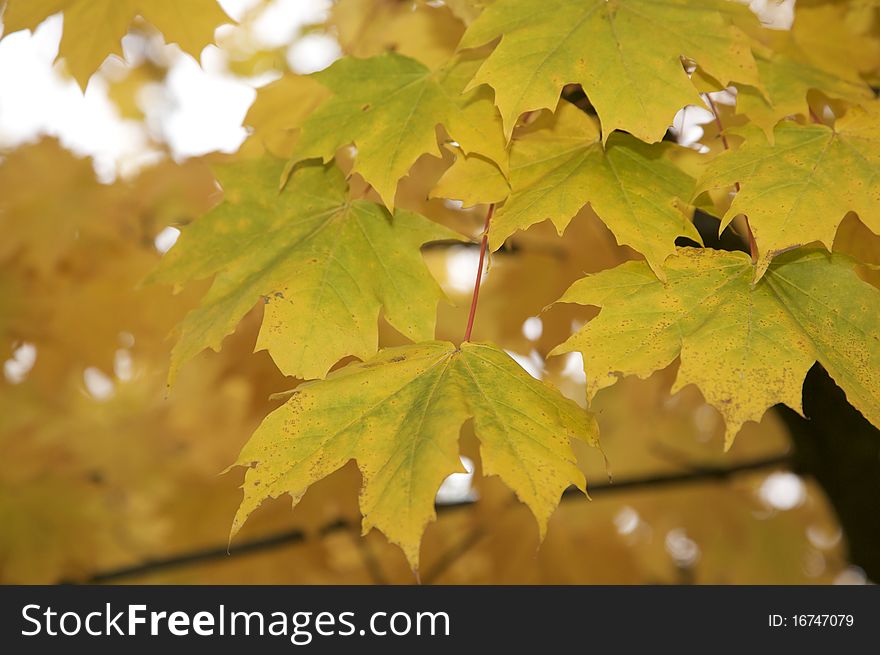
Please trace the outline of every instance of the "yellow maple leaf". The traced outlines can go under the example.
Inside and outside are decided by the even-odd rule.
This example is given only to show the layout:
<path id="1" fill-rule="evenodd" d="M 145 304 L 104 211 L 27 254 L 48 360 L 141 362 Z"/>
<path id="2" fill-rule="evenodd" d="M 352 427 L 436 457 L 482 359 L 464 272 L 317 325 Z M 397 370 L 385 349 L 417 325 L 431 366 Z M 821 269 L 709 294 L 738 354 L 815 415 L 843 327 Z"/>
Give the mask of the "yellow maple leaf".
<path id="1" fill-rule="evenodd" d="M 175 0 L 8 0 L 3 17 L 6 32 L 10 33 L 24 29 L 33 29 L 46 18 L 63 11 L 64 25 L 58 56 L 66 61 L 69 71 L 83 90 L 89 79 L 109 54 L 121 55 L 121 40 L 137 15 L 141 16 L 162 32 L 169 43 L 177 43 L 183 50 L 198 59 L 203 48 L 213 42 L 215 29 L 221 24 L 232 22 L 216 0 L 189 0 L 185 3 Z"/>
<path id="2" fill-rule="evenodd" d="M 581 0 L 499 0 L 487 8 L 469 27 L 462 40 L 460 48 L 480 47 L 500 37 L 500 41 L 474 78 L 473 84 L 486 83 L 493 87 L 508 137 L 522 112 L 555 107 L 564 84 L 580 83 L 599 114 L 604 140 L 616 129 L 626 130 L 643 141 L 654 142 L 662 138 L 678 109 L 701 101 L 682 64 L 681 58 L 687 57 L 724 85 L 734 81 L 761 86 L 745 33 L 733 25 L 727 14 L 740 10 L 733 3 L 701 0 Z"/>
<path id="3" fill-rule="evenodd" d="M 763 274 L 773 257 L 792 248 L 818 241 L 831 249 L 836 230 L 848 211 L 855 211 L 866 225 L 876 233 L 880 233 L 880 111 L 880 105 L 876 101 L 866 110 L 855 106 L 831 128 L 824 125 L 800 125 L 790 122 L 782 123 L 775 128 L 775 143 L 769 144 L 752 130 L 740 148 L 720 155 L 710 163 L 697 185 L 697 192 L 739 184 L 739 190 L 722 218 L 721 230 L 740 214 L 747 215 L 758 247 L 756 279 Z"/>
<path id="4" fill-rule="evenodd" d="M 851 259 L 816 249 L 798 249 L 778 257 L 757 285 L 752 285 L 752 264 L 746 253 L 683 248 L 666 262 L 667 284 L 659 282 L 643 262 L 632 262 L 577 280 L 560 301 L 603 307 L 598 316 L 550 354 L 580 351 L 584 357 L 588 397 L 627 374 L 645 377 L 681 356 L 681 365 L 673 391 L 696 383 L 709 404 L 717 408 L 725 419 L 727 448 L 745 421 L 758 421 L 768 408 L 780 402 L 801 411 L 801 386 L 806 373 L 817 359 L 847 394 L 848 400 L 874 424 L 880 424 L 880 338 L 876 330 L 876 318 L 880 313 L 880 292 L 856 276 Z"/>
<path id="5" fill-rule="evenodd" d="M 543 537 L 548 519 L 565 488 L 572 484 L 585 488 L 583 475 L 576 465 L 570 442 L 573 438 L 598 446 L 597 429 L 593 417 L 548 385 L 531 377 L 505 353 L 494 346 L 465 342 L 459 349 L 449 342 L 431 342 L 383 350 L 372 359 L 333 372 L 324 380 L 298 386 L 285 405 L 269 415 L 244 447 L 236 463 L 249 467 L 244 481 L 244 496 L 232 527 L 233 536 L 264 499 L 288 493 L 296 504 L 310 486 L 355 458 L 365 480 L 360 499 L 365 534 L 374 526 L 402 548 L 414 570 L 418 567 L 420 538 L 427 524 L 435 518 L 434 499 L 443 478 L 462 469 L 458 453 L 459 430 L 466 419 L 473 418 L 485 474 L 500 476 L 533 511 Z"/>
<path id="6" fill-rule="evenodd" d="M 626 134 L 612 134 L 603 148 L 596 122 L 570 103 L 562 102 L 554 115 L 546 115 L 534 123 L 514 143 L 511 151 L 510 196 L 494 217 L 490 232 L 490 246 L 497 250 L 515 230 L 525 228 L 542 219 L 550 219 L 561 234 L 574 215 L 588 203 L 614 234 L 620 244 L 630 246 L 645 255 L 653 270 L 662 278 L 662 263 L 674 250 L 675 238 L 684 236 L 702 244 L 701 237 L 691 222 L 687 202 L 695 181 L 676 166 L 666 155 L 677 146 L 669 144 L 645 144 Z"/>

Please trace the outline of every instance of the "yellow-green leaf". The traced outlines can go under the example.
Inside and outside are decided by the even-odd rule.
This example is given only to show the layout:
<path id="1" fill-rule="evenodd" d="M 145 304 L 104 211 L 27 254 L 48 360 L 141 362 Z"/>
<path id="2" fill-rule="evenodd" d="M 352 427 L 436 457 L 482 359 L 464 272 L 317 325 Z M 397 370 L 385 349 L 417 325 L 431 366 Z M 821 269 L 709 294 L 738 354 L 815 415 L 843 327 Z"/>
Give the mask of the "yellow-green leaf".
<path id="1" fill-rule="evenodd" d="M 94 177 L 94 168 L 89 160 L 76 157 L 62 147 L 56 139 L 48 138 L 35 144 L 24 146 L 5 155 L 0 165 L 0 229 L 4 233 L 0 245 L 0 263 L 18 257 L 24 265 L 49 274 L 72 246 L 86 237 L 98 235 L 111 236 L 114 228 L 108 209 L 119 197 L 119 189 L 111 186 L 96 184 Z M 35 193 L 32 182 L 41 179 L 41 193 Z"/>
<path id="2" fill-rule="evenodd" d="M 337 38 L 344 53 L 359 58 L 365 58 L 391 51 L 419 60 L 430 68 L 436 68 L 446 63 L 453 54 L 465 27 L 444 4 L 430 4 L 422 2 L 377 0 L 336 0 L 333 5 L 327 25 Z"/>
<path id="3" fill-rule="evenodd" d="M 739 149 L 721 155 L 709 164 L 697 187 L 698 192 L 739 183 L 740 189 L 721 221 L 722 230 L 738 213 L 747 215 L 758 246 L 759 255 L 755 277 L 761 277 L 775 255 L 794 247 L 818 241 L 830 249 L 838 226 L 848 211 L 855 211 L 866 225 L 876 233 L 880 232 L 880 110 L 875 103 L 870 111 L 853 108 L 831 128 L 823 125 L 802 126 L 789 122 L 778 125 L 775 130 L 775 144 L 769 144 L 754 132 Z"/>
<path id="4" fill-rule="evenodd" d="M 488 87 L 462 94 L 463 86 L 471 77 L 479 62 L 463 56 L 438 71 L 432 71 L 418 61 L 391 52 L 368 59 L 343 58 L 314 77 L 333 93 L 304 123 L 292 157 L 292 163 L 311 158 L 331 159 L 339 148 L 352 143 L 358 149 L 353 168 L 376 189 L 386 206 L 393 209 L 397 183 L 408 171 L 417 158 L 426 153 L 440 157 L 436 133 L 437 126 L 442 124 L 466 153 L 478 153 L 506 166 L 505 142 L 499 118 Z"/>
<path id="5" fill-rule="evenodd" d="M 57 56 L 66 60 L 69 71 L 83 90 L 92 75 L 109 54 L 122 54 L 120 41 L 137 15 L 141 16 L 162 32 L 169 43 L 176 43 L 185 51 L 198 59 L 203 48 L 213 42 L 215 29 L 221 24 L 233 22 L 215 0 L 193 0 L 183 3 L 178 0 L 8 0 L 3 17 L 6 34 L 23 29 L 33 29 L 49 16 L 62 11 L 64 18 L 63 33 Z"/>
<path id="6" fill-rule="evenodd" d="M 168 252 L 151 280 L 178 284 L 217 273 L 199 308 L 192 311 L 179 326 L 180 337 L 172 353 L 171 380 L 182 363 L 208 346 L 218 351 L 223 338 L 232 332 L 239 321 L 263 296 L 266 303 L 257 349 L 267 349 L 283 373 L 303 378 L 323 377 L 334 363 L 349 354 L 365 359 L 377 351 L 377 324 L 380 307 L 391 325 L 410 339 L 421 340 L 433 338 L 436 302 L 444 296 L 422 261 L 419 246 L 430 241 L 461 238 L 456 234 L 412 212 L 398 211 L 392 217 L 381 205 L 363 200 L 349 200 L 343 174 L 331 164 L 299 167 L 287 189 L 279 193 L 276 184 L 283 164 L 269 156 L 217 168 L 226 201 L 184 231 L 176 245 Z"/>
<path id="7" fill-rule="evenodd" d="M 484 9 L 486 5 L 491 4 L 492 0 L 444 0 L 444 4 L 448 6 L 454 15 L 460 18 L 464 23 L 468 25 L 474 21 Z"/>
<path id="8" fill-rule="evenodd" d="M 555 107 L 564 84 L 580 83 L 600 116 L 605 140 L 616 129 L 625 130 L 645 142 L 660 141 L 678 109 L 688 104 L 700 104 L 699 97 L 680 60 L 687 56 L 723 85 L 736 81 L 761 87 L 746 35 L 732 24 L 727 14 L 740 9 L 731 3 L 708 0 L 596 0 L 500 0 L 485 9 L 464 34 L 460 48 L 481 46 L 501 37 L 500 42 L 477 73 L 473 83 L 487 83 L 495 89 L 495 102 L 501 110 L 506 134 L 510 135 L 519 116 L 526 111 Z"/>
<path id="9" fill-rule="evenodd" d="M 874 424 L 880 426 L 880 335 L 877 330 L 877 318 L 880 314 L 880 292 L 857 276 L 850 259 L 817 249 L 800 249 L 778 257 L 758 284 L 753 286 L 750 257 L 742 253 L 683 248 L 666 262 L 667 284 L 660 283 L 643 262 L 631 262 L 578 280 L 560 301 L 601 307 L 600 315 L 551 353 L 583 352 L 589 398 L 624 375 L 647 376 L 681 357 L 675 391 L 690 383 L 698 386 L 706 399 L 725 417 L 727 447 L 745 422 L 759 420 L 767 408 L 782 402 L 800 411 L 802 382 L 809 368 L 818 360 L 847 394 L 848 400 Z"/>
<path id="10" fill-rule="evenodd" d="M 548 385 L 531 377 L 502 350 L 487 344 L 464 343 L 459 349 L 450 343 L 437 341 L 382 350 L 374 359 L 335 371 L 324 380 L 298 386 L 284 406 L 269 415 L 244 447 L 236 463 L 249 467 L 243 484 L 244 496 L 233 524 L 233 536 L 264 499 L 288 493 L 296 504 L 310 486 L 355 458 L 364 478 L 360 500 L 364 534 L 374 526 L 403 549 L 413 569 L 418 567 L 419 543 L 426 525 L 435 518 L 434 497 L 445 476 L 462 470 L 458 453 L 459 430 L 464 421 L 473 417 L 484 473 L 499 476 L 534 513 L 543 537 L 547 521 L 565 488 L 573 484 L 584 490 L 584 476 L 576 465 L 570 442 L 574 438 L 598 446 L 597 428 L 593 417 Z"/>
<path id="11" fill-rule="evenodd" d="M 429 194 L 430 198 L 446 198 L 460 201 L 464 207 L 471 207 L 480 204 L 498 203 L 507 198 L 510 192 L 508 181 L 494 163 L 478 155 L 469 156 L 459 152 L 451 167 L 447 169 Z"/>
<path id="12" fill-rule="evenodd" d="M 490 246 L 498 249 L 510 235 L 544 219 L 550 219 L 561 234 L 575 214 L 588 203 L 612 231 L 620 244 L 628 245 L 645 255 L 652 268 L 660 275 L 662 263 L 675 250 L 674 240 L 682 235 L 701 243 L 699 234 L 686 214 L 687 202 L 693 191 L 695 181 L 664 156 L 674 145 L 665 143 L 648 145 L 626 134 L 613 134 L 603 149 L 597 123 L 573 105 L 562 101 L 555 115 L 546 114 L 531 125 L 513 143 L 511 151 L 510 196 L 494 217 L 490 229 Z"/>
<path id="13" fill-rule="evenodd" d="M 873 2 L 875 11 L 880 5 L 876 0 L 857 0 L 840 2 L 823 2 L 812 5 L 805 2 L 798 3 L 796 7 L 795 18 L 791 31 L 792 40 L 798 44 L 805 57 L 814 62 L 818 66 L 832 71 L 840 77 L 852 77 L 855 71 L 870 72 L 880 66 L 880 41 L 877 34 L 860 33 L 846 19 L 847 13 L 857 9 L 858 5 L 869 6 Z"/>
<path id="14" fill-rule="evenodd" d="M 244 120 L 244 125 L 251 127 L 253 136 L 261 141 L 272 154 L 278 157 L 289 157 L 296 141 L 303 123 L 315 108 L 326 99 L 329 92 L 312 77 L 292 74 L 288 74 L 257 90 L 257 95 Z"/>
<path id="15" fill-rule="evenodd" d="M 808 92 L 815 89 L 834 99 L 839 99 L 858 104 L 869 103 L 874 97 L 871 88 L 856 75 L 842 76 L 817 67 L 793 53 L 780 52 L 766 55 L 758 54 L 756 60 L 765 92 L 745 85 L 739 86 L 737 98 L 737 113 L 746 115 L 752 123 L 761 128 L 769 140 L 773 141 L 773 128 L 783 118 L 793 115 L 809 116 L 810 110 L 807 99 Z"/>

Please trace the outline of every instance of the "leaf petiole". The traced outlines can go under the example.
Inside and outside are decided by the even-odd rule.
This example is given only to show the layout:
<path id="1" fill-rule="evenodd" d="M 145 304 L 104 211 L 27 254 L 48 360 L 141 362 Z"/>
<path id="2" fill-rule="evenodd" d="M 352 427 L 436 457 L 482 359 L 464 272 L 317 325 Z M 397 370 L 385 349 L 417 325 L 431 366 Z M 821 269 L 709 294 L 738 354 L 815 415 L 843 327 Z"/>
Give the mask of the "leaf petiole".
<path id="1" fill-rule="evenodd" d="M 470 341 L 477 306 L 482 275 L 484 266 L 484 262 L 488 244 L 488 233 L 491 219 L 494 213 L 495 206 L 493 202 L 488 208 L 482 236 L 478 268 L 475 279 L 474 287 L 468 320 L 463 342 Z"/>

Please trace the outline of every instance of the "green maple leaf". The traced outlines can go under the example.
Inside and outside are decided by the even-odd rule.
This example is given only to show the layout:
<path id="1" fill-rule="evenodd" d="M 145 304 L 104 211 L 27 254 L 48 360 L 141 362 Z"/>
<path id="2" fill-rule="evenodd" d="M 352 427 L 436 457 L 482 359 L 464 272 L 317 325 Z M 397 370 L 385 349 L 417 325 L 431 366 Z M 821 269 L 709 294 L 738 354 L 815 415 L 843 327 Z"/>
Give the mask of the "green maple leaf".
<path id="1" fill-rule="evenodd" d="M 402 210 L 392 216 L 379 204 L 362 200 L 349 200 L 343 174 L 331 164 L 304 166 L 297 170 L 290 186 L 279 194 L 277 183 L 282 164 L 269 156 L 217 168 L 226 198 L 223 203 L 188 228 L 160 264 L 150 281 L 176 283 L 216 275 L 199 308 L 192 311 L 179 326 L 180 337 L 172 352 L 171 381 L 182 363 L 208 346 L 219 351 L 221 342 L 262 296 L 266 303 L 257 349 L 267 349 L 283 373 L 303 378 L 321 377 L 340 359 L 350 354 L 364 359 L 377 351 L 377 319 L 382 307 L 388 322 L 409 339 L 420 340 L 433 338 L 436 302 L 444 296 L 422 261 L 419 248 L 427 242 L 461 237 L 419 215 Z"/>
<path id="2" fill-rule="evenodd" d="M 687 208 L 686 201 L 693 193 L 694 181 L 664 156 L 674 146 L 670 144 L 647 145 L 626 134 L 613 134 L 603 149 L 597 122 L 570 104 L 562 101 L 555 115 L 544 115 L 531 125 L 512 144 L 510 169 L 510 196 L 493 218 L 489 234 L 491 248 L 496 249 L 515 231 L 549 218 L 561 234 L 575 214 L 588 203 L 614 234 L 620 244 L 628 245 L 645 255 L 652 268 L 662 277 L 661 263 L 675 250 L 674 240 L 682 235 L 701 243 L 700 235 L 684 212 Z"/>
<path id="3" fill-rule="evenodd" d="M 198 59 L 203 48 L 214 41 L 214 31 L 220 24 L 233 22 L 215 0 L 191 0 L 185 4 L 177 0 L 7 0 L 3 20 L 6 34 L 25 29 L 34 29 L 44 20 L 55 13 L 64 12 L 63 33 L 57 57 L 65 59 L 70 73 L 84 90 L 89 79 L 109 54 L 122 55 L 120 42 L 135 18 L 140 15 L 162 32 L 169 43 L 177 43 L 186 52 Z"/>
<path id="4" fill-rule="evenodd" d="M 473 80 L 473 84 L 486 83 L 495 88 L 495 101 L 502 113 L 506 134 L 510 135 L 519 116 L 526 111 L 555 107 L 564 84 L 580 83 L 600 117 L 605 140 L 616 128 L 627 131 L 644 142 L 660 141 L 678 110 L 687 104 L 700 104 L 699 97 L 681 63 L 682 56 L 694 60 L 702 70 L 725 85 L 733 81 L 761 86 L 745 33 L 733 26 L 728 13 L 748 11 L 731 3 L 707 0 L 584 0 L 500 0 L 487 8 L 470 26 L 461 41 L 460 48 L 477 47 L 501 39 Z"/>
<path id="5" fill-rule="evenodd" d="M 494 346 L 464 342 L 459 349 L 449 342 L 431 342 L 383 350 L 373 359 L 335 371 L 324 380 L 297 386 L 287 403 L 267 417 L 243 449 L 236 463 L 249 467 L 243 484 L 244 496 L 232 528 L 233 536 L 264 499 L 288 493 L 296 504 L 309 486 L 355 459 L 364 477 L 360 500 L 364 534 L 374 526 L 402 548 L 414 569 L 418 566 L 419 541 L 427 523 L 435 518 L 434 497 L 445 476 L 462 470 L 457 447 L 461 424 L 470 417 L 481 446 L 482 467 L 486 475 L 499 475 L 534 512 L 542 535 L 563 490 L 572 483 L 584 490 L 584 477 L 576 465 L 570 442 L 574 438 L 598 446 L 596 423 L 592 416 L 546 384 L 531 377 L 505 353 Z"/>
<path id="6" fill-rule="evenodd" d="M 848 399 L 871 423 L 880 424 L 880 339 L 876 322 L 880 312 L 880 291 L 858 278 L 850 259 L 818 249 L 800 249 L 778 257 L 758 284 L 753 286 L 751 258 L 743 253 L 683 248 L 666 262 L 667 284 L 659 282 L 643 262 L 632 262 L 577 280 L 559 301 L 602 307 L 598 316 L 550 354 L 583 352 L 589 398 L 624 375 L 646 376 L 667 366 L 679 355 L 682 360 L 673 392 L 691 383 L 699 387 L 708 403 L 716 407 L 725 419 L 727 448 L 745 421 L 757 421 L 769 407 L 781 402 L 801 412 L 801 387 L 806 373 L 817 359 L 847 394 Z"/>
<path id="7" fill-rule="evenodd" d="M 461 93 L 480 62 L 469 57 L 459 57 L 439 71 L 432 71 L 416 60 L 394 53 L 387 53 L 367 59 L 343 58 L 314 77 L 333 93 L 304 123 L 290 163 L 312 158 L 329 161 L 341 147 L 354 143 L 357 153 L 353 169 L 375 188 L 386 205 L 393 210 L 397 181 L 404 176 L 418 157 L 426 153 L 440 156 L 436 133 L 437 126 L 441 123 L 466 153 L 477 152 L 506 167 L 506 143 L 501 128 L 500 118 L 492 102 L 492 91 L 485 87 Z"/>
<path id="8" fill-rule="evenodd" d="M 747 214 L 759 251 L 756 279 L 763 274 L 773 257 L 789 249 L 816 241 L 821 242 L 830 250 L 837 228 L 848 211 L 855 211 L 872 232 L 880 232 L 880 111 L 875 102 L 870 111 L 854 107 L 831 128 L 823 125 L 802 126 L 789 122 L 778 125 L 775 130 L 775 143 L 769 144 L 754 132 L 739 149 L 720 155 L 709 164 L 697 187 L 698 192 L 739 183 L 740 189 L 722 219 L 721 230 L 738 214 Z"/>

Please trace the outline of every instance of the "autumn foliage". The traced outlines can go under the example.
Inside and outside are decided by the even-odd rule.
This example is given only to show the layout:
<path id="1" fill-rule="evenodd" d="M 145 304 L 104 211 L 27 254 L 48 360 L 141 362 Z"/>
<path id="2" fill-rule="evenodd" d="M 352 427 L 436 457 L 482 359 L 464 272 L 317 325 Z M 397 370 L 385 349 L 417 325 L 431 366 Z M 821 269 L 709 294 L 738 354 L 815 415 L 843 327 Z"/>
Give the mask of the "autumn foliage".
<path id="1" fill-rule="evenodd" d="M 828 582 L 846 568 L 845 543 L 820 487 L 776 470 L 792 452 L 788 431 L 774 408 L 781 404 L 803 414 L 804 380 L 817 361 L 867 423 L 880 427 L 880 145 L 880 4 L 863 0 L 798 0 L 791 29 L 768 27 L 744 4 L 727 0 L 453 0 L 445 1 L 339 0 L 319 29 L 337 38 L 344 56 L 316 74 L 300 75 L 273 59 L 274 81 L 261 86 L 245 121 L 250 134 L 237 153 L 161 162 L 109 183 L 96 180 L 91 164 L 49 138 L 4 152 L 0 168 L 0 332 L 13 373 L 27 349 L 37 354 L 26 371 L 0 380 L 0 582 L 40 582 L 91 578 L 106 571 L 191 551 L 233 545 L 297 528 L 296 546 L 135 579 L 153 581 L 406 582 L 416 569 L 426 582 Z M 83 89 L 129 30 L 157 31 L 195 58 L 230 18 L 214 0 L 6 0 L 4 33 L 32 28 L 59 10 L 65 18 L 58 59 Z M 743 466 L 744 473 L 652 492 L 649 483 L 604 499 L 611 482 Z M 435 509 L 440 484 L 473 461 L 478 472 L 455 513 Z M 791 476 L 803 496 L 783 512 L 767 490 L 773 476 Z M 697 106 L 711 113 L 696 142 L 682 138 L 680 113 Z M 237 52 L 235 38 L 218 44 L 241 69 L 265 67 L 261 52 Z M 89 392 L 82 378 L 97 373 L 113 383 L 104 398 Z M 153 241 L 169 225 L 182 231 L 166 254 Z"/>

